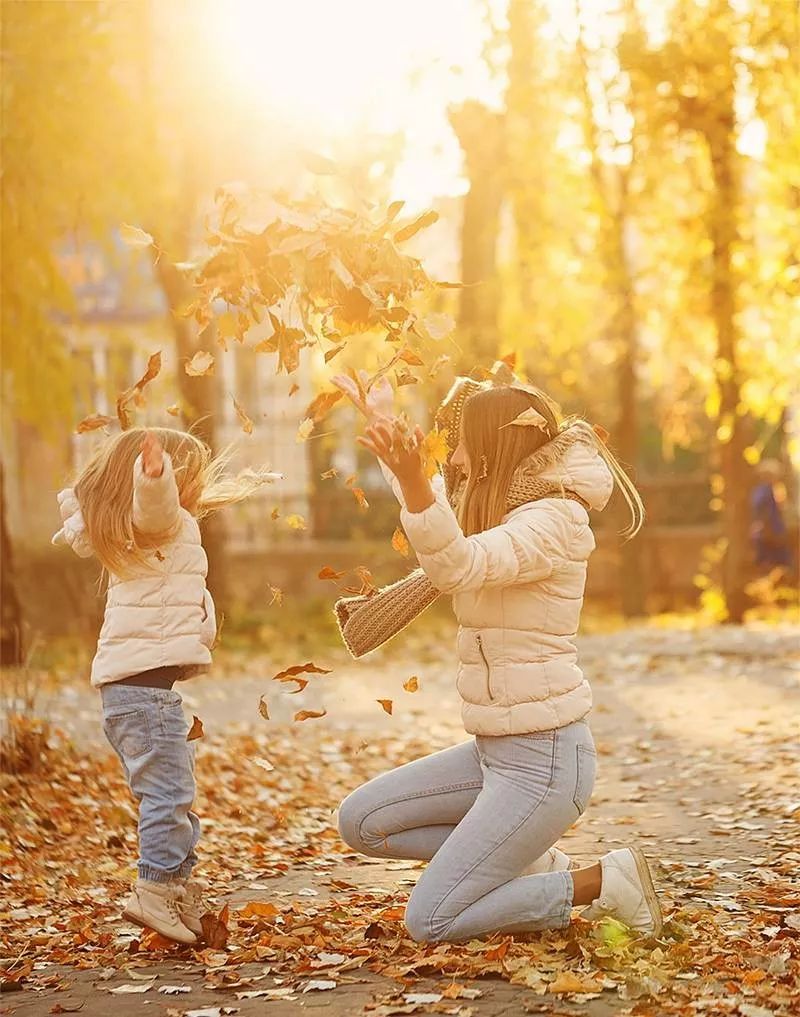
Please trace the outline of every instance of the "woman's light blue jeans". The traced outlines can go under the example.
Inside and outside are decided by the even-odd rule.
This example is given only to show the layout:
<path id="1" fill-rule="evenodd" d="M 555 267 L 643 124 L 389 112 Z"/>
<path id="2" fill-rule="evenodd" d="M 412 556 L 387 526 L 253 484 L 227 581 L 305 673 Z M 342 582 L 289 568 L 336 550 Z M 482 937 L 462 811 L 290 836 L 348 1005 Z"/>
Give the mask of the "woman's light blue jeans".
<path id="1" fill-rule="evenodd" d="M 162 882 L 188 878 L 197 859 L 194 850 L 200 836 L 200 824 L 196 815 L 190 811 L 195 795 L 194 766 L 194 743 L 185 741 L 189 728 L 183 712 L 181 696 L 173 690 L 113 684 L 101 686 L 104 732 L 122 762 L 131 791 L 139 804 L 139 852 L 138 875 L 140 879 Z"/>
<path id="2" fill-rule="evenodd" d="M 519 736 L 481 737 L 415 761 L 375 778 L 349 795 L 340 806 L 339 827 L 343 839 L 357 851 L 375 857 L 431 860 L 413 891 L 404 918 L 410 935 L 417 941 L 462 941 L 493 932 L 525 932 L 566 926 L 570 919 L 574 884 L 566 871 L 524 876 L 527 866 L 545 853 L 581 815 L 587 805 L 595 779 L 596 753 L 589 727 L 582 720 L 560 729 Z"/>

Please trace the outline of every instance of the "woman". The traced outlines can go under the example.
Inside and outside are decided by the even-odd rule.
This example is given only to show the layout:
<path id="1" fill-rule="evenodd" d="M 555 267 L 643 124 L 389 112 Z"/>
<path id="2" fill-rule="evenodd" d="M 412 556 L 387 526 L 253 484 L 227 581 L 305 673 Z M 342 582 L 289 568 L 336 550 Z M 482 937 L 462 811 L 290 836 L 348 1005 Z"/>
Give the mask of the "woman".
<path id="1" fill-rule="evenodd" d="M 612 915 L 643 934 L 659 935 L 663 921 L 646 860 L 636 847 L 612 851 L 587 868 L 574 868 L 568 857 L 552 846 L 585 810 L 595 778 L 596 753 L 586 718 L 591 706 L 590 688 L 577 665 L 574 643 L 583 598 L 587 560 L 595 545 L 587 510 L 605 508 L 616 480 L 632 511 L 631 535 L 640 528 L 643 514 L 638 493 L 590 427 L 582 421 L 559 423 L 554 405 L 541 392 L 517 384 L 505 387 L 482 387 L 463 401 L 457 446 L 448 464 L 464 478 L 449 484 L 458 515 L 450 505 L 441 476 L 427 479 L 422 433 L 392 415 L 384 396 L 366 402 L 352 381 L 337 381 L 370 421 L 362 444 L 379 458 L 401 505 L 401 521 L 427 577 L 436 589 L 452 595 L 458 621 L 458 685 L 465 728 L 475 739 L 387 772 L 353 792 L 340 806 L 339 829 L 348 845 L 370 856 L 431 860 L 409 899 L 404 922 L 417 941 L 461 941 L 494 932 L 524 932 L 567 926 L 573 906 L 588 905 L 584 919 Z"/>

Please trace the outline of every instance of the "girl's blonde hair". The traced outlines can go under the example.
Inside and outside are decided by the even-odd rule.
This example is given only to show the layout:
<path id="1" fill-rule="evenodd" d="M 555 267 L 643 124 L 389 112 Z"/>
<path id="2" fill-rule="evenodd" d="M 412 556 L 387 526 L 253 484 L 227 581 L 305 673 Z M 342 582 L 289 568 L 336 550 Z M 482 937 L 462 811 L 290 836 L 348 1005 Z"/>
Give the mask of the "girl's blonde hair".
<path id="1" fill-rule="evenodd" d="M 223 475 L 231 455 L 228 451 L 214 457 L 209 446 L 194 434 L 173 429 L 157 428 L 131 428 L 110 438 L 98 447 L 75 481 L 74 490 L 83 516 L 86 532 L 95 554 L 108 572 L 121 576 L 131 573 L 138 566 L 153 565 L 147 552 L 175 538 L 175 528 L 158 533 L 141 533 L 133 524 L 134 466 L 146 434 L 153 434 L 171 459 L 181 507 L 198 519 L 212 511 L 244 500 L 264 483 L 268 476 L 254 471 L 246 471 L 233 478 Z"/>
<path id="2" fill-rule="evenodd" d="M 608 467 L 630 510 L 630 522 L 622 534 L 630 539 L 640 530 L 644 519 L 644 508 L 638 491 L 614 455 L 586 422 L 576 418 L 562 419 L 557 405 L 543 392 L 526 387 L 503 386 L 485 389 L 469 397 L 464 404 L 460 433 L 470 460 L 470 472 L 460 504 L 460 522 L 467 535 L 483 531 L 499 524 L 507 511 L 507 500 L 514 473 L 525 460 L 568 427 L 580 426 L 587 440 L 591 441 Z M 546 421 L 546 429 L 535 426 L 509 426 L 522 412 L 534 408 Z"/>

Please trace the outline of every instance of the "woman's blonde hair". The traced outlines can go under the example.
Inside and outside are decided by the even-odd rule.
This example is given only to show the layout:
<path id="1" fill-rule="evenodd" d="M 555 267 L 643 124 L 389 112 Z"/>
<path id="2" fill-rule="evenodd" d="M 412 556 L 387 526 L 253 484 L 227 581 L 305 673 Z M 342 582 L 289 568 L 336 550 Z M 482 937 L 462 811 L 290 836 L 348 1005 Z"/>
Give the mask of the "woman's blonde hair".
<path id="1" fill-rule="evenodd" d="M 579 418 L 562 419 L 558 407 L 545 393 L 528 387 L 499 386 L 482 390 L 466 399 L 461 424 L 461 436 L 470 460 L 470 472 L 460 504 L 459 516 L 462 528 L 467 535 L 483 531 L 499 524 L 506 513 L 508 496 L 514 473 L 525 460 L 570 426 L 580 426 L 586 438 L 594 445 L 609 469 L 630 510 L 631 521 L 622 533 L 629 539 L 640 530 L 644 519 L 644 508 L 638 491 L 616 458 L 590 426 Z M 544 418 L 545 426 L 508 426 L 522 413 L 533 408 Z"/>
<path id="2" fill-rule="evenodd" d="M 235 477 L 225 477 L 225 470 L 230 458 L 228 451 L 214 457 L 208 445 L 194 434 L 173 429 L 157 428 L 132 428 L 113 436 L 98 447 L 74 483 L 74 491 L 81 509 L 88 538 L 96 555 L 105 569 L 116 575 L 125 576 L 139 566 L 153 565 L 147 552 L 175 538 L 175 528 L 159 533 L 141 533 L 133 523 L 134 466 L 146 434 L 153 434 L 171 459 L 181 507 L 198 519 L 212 511 L 244 500 L 265 483 L 266 474 L 247 470 Z"/>

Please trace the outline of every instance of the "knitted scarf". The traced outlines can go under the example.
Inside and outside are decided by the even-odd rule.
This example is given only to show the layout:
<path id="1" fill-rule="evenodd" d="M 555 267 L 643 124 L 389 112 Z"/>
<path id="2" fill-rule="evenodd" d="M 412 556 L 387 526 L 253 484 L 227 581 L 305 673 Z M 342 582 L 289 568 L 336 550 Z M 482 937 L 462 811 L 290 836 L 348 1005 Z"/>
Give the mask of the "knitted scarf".
<path id="1" fill-rule="evenodd" d="M 371 594 L 340 599 L 335 603 L 335 611 L 343 641 L 354 658 L 358 658 L 379 647 L 404 629 L 438 599 L 440 594 L 422 569 L 418 568 L 402 579 Z M 581 421 L 567 426 L 520 465 L 510 483 L 507 505 L 509 511 L 535 500 L 558 497 L 579 502 L 588 510 L 589 506 L 580 496 L 538 476 L 547 467 L 559 461 L 575 443 L 590 441 L 588 425 Z M 468 379 L 460 379 L 443 405 L 439 417 L 440 427 L 447 430 L 450 447 L 454 449 L 453 428 L 457 436 L 463 402 L 480 384 Z M 461 486 L 457 479 L 458 471 L 444 467 L 445 485 L 451 504 L 457 503 Z"/>

